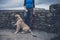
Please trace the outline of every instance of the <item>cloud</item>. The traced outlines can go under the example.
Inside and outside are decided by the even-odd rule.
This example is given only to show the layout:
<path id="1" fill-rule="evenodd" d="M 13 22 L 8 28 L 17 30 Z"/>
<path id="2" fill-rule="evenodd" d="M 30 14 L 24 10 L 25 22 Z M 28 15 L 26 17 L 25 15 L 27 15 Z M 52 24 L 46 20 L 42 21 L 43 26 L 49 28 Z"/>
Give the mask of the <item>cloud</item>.
<path id="1" fill-rule="evenodd" d="M 4 8 L 9 7 L 16 7 L 23 6 L 23 4 L 24 0 L 10 0 L 8 1 L 4 1 L 8 3 L 2 4 L 4 3 L 0 4 L 1 6 L 0 7 L 4 7 L 2 8 L 6 7 Z"/>
<path id="2" fill-rule="evenodd" d="M 36 5 L 35 8 L 45 8 L 43 9 L 49 10 L 49 8 L 50 4 L 38 4 L 40 5 Z M 24 10 L 24 7 L 16 7 L 12 8 L 4 8 L 0 9 L 1 10 Z"/>
<path id="3" fill-rule="evenodd" d="M 47 10 L 49 10 L 49 6 L 52 4 L 41 4 L 34 6 L 37 8 L 43 8 Z"/>
<path id="4" fill-rule="evenodd" d="M 15 8 L 1 8 L 0 10 L 24 10 L 24 7 L 17 7 Z"/>
<path id="5" fill-rule="evenodd" d="M 24 0 L 0 0 L 0 10 L 3 9 L 11 9 L 9 8 L 14 9 L 20 9 L 22 7 L 23 9 L 24 4 Z M 57 0 L 35 0 L 35 4 L 37 8 L 42 8 L 49 9 L 49 5 L 55 3 L 60 3 L 60 0 L 55 1 Z"/>
<path id="6" fill-rule="evenodd" d="M 11 8 L 12 6 L 12 8 L 16 7 L 20 7 L 24 6 L 24 0 L 0 0 L 0 8 Z M 43 4 L 47 4 L 56 3 L 60 3 L 60 0 L 35 0 L 35 5 Z"/>

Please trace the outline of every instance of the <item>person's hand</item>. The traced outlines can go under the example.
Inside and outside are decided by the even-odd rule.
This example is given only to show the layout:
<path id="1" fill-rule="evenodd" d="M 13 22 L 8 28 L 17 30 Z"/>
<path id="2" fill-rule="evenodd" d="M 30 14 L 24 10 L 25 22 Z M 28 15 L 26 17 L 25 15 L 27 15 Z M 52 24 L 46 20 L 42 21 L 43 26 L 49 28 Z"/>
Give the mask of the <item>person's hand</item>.
<path id="1" fill-rule="evenodd" d="M 26 6 L 24 6 L 24 7 L 25 12 L 28 12 L 28 9 L 27 11 Z"/>
<path id="2" fill-rule="evenodd" d="M 29 12 L 27 11 L 29 10 L 25 9 L 26 12 Z"/>
<path id="3" fill-rule="evenodd" d="M 33 15 L 36 16 L 35 12 L 35 8 L 33 8 Z"/>

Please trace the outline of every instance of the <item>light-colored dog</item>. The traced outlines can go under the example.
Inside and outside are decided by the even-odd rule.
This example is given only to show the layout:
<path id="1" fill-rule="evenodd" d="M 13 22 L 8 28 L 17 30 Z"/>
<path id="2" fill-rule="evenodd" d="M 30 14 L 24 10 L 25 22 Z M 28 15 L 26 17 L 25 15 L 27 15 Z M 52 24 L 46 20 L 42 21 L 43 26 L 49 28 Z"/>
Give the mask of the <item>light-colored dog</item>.
<path id="1" fill-rule="evenodd" d="M 24 22 L 20 15 L 18 14 L 16 14 L 15 17 L 17 17 L 17 21 L 15 25 L 16 25 L 16 30 L 15 34 L 18 33 L 19 29 L 22 28 L 23 32 L 22 33 L 26 32 L 30 32 L 32 36 L 35 36 L 36 38 L 36 35 L 34 35 L 28 25 L 25 23 Z"/>

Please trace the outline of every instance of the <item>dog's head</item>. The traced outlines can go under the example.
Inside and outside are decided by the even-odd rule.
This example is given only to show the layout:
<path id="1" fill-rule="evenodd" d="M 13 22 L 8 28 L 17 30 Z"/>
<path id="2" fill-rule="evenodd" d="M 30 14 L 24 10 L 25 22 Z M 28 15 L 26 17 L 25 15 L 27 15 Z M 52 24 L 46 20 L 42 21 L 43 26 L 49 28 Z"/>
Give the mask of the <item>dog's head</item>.
<path id="1" fill-rule="evenodd" d="M 15 17 L 19 18 L 21 16 L 18 14 L 16 14 Z"/>
<path id="2" fill-rule="evenodd" d="M 14 16 L 18 19 L 16 20 L 22 19 L 20 15 L 18 14 L 17 14 Z"/>

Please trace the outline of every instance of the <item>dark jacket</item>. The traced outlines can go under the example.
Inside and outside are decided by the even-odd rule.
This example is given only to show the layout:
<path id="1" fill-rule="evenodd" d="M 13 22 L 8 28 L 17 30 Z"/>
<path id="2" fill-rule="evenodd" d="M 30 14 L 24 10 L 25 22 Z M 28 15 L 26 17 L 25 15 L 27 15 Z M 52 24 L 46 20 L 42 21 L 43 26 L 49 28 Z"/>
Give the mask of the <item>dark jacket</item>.
<path id="1" fill-rule="evenodd" d="M 33 8 L 35 8 L 35 1 L 33 0 Z M 24 0 L 24 6 L 26 6 L 26 0 Z"/>

